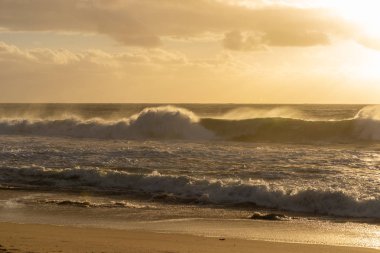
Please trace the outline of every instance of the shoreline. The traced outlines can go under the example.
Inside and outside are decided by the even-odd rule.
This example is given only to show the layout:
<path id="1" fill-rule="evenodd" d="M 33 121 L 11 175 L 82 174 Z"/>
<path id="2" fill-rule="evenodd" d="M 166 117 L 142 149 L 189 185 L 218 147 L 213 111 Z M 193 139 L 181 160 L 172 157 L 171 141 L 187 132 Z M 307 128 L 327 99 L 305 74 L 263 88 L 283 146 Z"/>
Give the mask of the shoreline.
<path id="1" fill-rule="evenodd" d="M 46 224 L 46 226 L 58 226 L 82 228 L 87 229 L 98 228 L 121 231 L 149 231 L 155 233 L 160 233 L 180 235 L 191 235 L 209 238 L 222 237 L 246 241 L 257 241 L 314 245 L 328 245 L 342 247 L 358 247 L 380 249 L 379 230 L 379 224 L 359 223 L 351 221 L 307 218 L 296 218 L 280 220 L 249 219 L 251 212 L 239 210 L 216 209 L 208 207 L 181 205 L 171 205 L 155 203 L 150 203 L 131 201 L 120 198 L 131 205 L 124 208 L 113 208 L 103 207 L 95 208 L 69 205 L 41 204 L 40 200 L 53 199 L 76 202 L 76 198 L 70 195 L 47 195 L 35 193 L 14 191 L 0 191 L 0 222 L 7 224 Z M 85 200 L 89 203 L 109 203 L 111 199 L 105 199 L 94 196 L 86 196 Z M 143 208 L 134 208 L 141 205 Z M 144 208 L 148 205 L 153 208 Z M 44 225 L 33 225 L 41 226 L 45 229 Z"/>
<path id="2" fill-rule="evenodd" d="M 248 252 L 256 252 L 269 253 L 276 252 L 293 253 L 304 252 L 315 253 L 320 252 L 349 253 L 353 252 L 364 253 L 380 252 L 378 249 L 310 244 L 277 242 L 237 239 L 226 237 L 208 237 L 175 233 L 162 233 L 145 230 L 126 230 L 103 228 L 64 226 L 35 224 L 20 224 L 5 222 L 0 222 L 0 252 L 7 252 L 100 252 L 133 252 L 137 253 L 148 252 L 164 252 L 169 253 L 180 252 L 203 252 L 207 253 L 216 252 L 239 252 L 243 253 Z"/>

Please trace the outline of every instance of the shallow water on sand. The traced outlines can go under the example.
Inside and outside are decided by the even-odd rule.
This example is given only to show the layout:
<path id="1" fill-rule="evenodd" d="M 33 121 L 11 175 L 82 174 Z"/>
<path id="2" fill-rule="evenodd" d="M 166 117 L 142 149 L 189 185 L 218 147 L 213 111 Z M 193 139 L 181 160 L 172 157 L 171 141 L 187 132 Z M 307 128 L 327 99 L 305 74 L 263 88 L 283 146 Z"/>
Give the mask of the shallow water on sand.
<path id="1" fill-rule="evenodd" d="M 286 213 L 287 219 L 274 221 L 258 220 L 249 219 L 253 212 L 253 208 L 230 208 L 214 206 L 155 202 L 138 199 L 131 200 L 121 195 L 110 198 L 95 196 L 71 194 L 55 194 L 43 192 L 32 192 L 8 190 L 2 190 L 0 196 L 0 222 L 6 222 L 40 224 L 49 224 L 69 226 L 109 228 L 125 230 L 144 230 L 162 233 L 176 233 L 197 235 L 209 237 L 232 238 L 281 242 L 331 245 L 376 248 L 380 249 L 380 225 L 359 221 L 322 217 L 294 216 L 290 213 Z M 269 210 L 259 210 L 265 214 Z"/>

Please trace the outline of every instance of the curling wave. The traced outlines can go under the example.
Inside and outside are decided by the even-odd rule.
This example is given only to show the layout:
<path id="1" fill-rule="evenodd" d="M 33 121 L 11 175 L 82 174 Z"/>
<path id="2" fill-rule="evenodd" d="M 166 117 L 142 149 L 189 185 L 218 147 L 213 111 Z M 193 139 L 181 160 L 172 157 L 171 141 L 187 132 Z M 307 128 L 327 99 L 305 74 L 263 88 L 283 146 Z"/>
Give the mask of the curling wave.
<path id="1" fill-rule="evenodd" d="M 0 119 L 0 134 L 7 135 L 31 135 L 82 138 L 123 139 L 147 139 L 151 138 L 158 139 L 216 139 L 240 141 L 285 142 L 352 142 L 363 141 L 376 142 L 380 141 L 380 107 L 367 107 L 363 109 L 353 118 L 341 120 L 309 120 L 298 117 L 294 118 L 281 117 L 276 114 L 276 117 L 260 117 L 248 119 L 230 119 L 231 115 L 226 118 L 199 118 L 191 111 L 177 107 L 165 106 L 166 107 L 147 108 L 131 117 L 113 121 L 108 121 L 97 118 L 86 120 L 76 117 L 71 117 L 60 119 Z"/>
<path id="2" fill-rule="evenodd" d="M 172 201 L 188 201 L 215 204 L 252 204 L 263 207 L 280 209 L 289 211 L 306 212 L 315 214 L 351 217 L 359 217 L 380 218 L 380 196 L 375 196 L 370 199 L 360 199 L 352 193 L 328 189 L 321 189 L 311 188 L 287 190 L 279 187 L 272 186 L 262 181 L 220 180 L 202 179 L 184 176 L 163 175 L 157 172 L 149 174 L 138 174 L 112 170 L 104 170 L 96 168 L 82 168 L 50 169 L 42 167 L 26 167 L 22 168 L 6 167 L 1 169 L 2 175 L 0 182 L 3 187 L 10 186 L 27 187 L 43 187 L 57 190 L 91 188 L 98 191 L 137 192 L 155 197 L 165 198 L 166 197 Z"/>
<path id="3" fill-rule="evenodd" d="M 188 110 L 174 107 L 166 106 L 167 107 L 148 108 L 133 116 L 115 121 L 108 121 L 98 118 L 87 120 L 83 120 L 77 117 L 71 117 L 63 119 L 40 119 L 36 120 L 22 119 L 0 119 L 0 134 L 51 136 L 81 138 L 121 139 L 134 139 L 147 138 L 170 139 L 208 139 L 212 137 L 212 133 L 197 123 L 199 120 L 195 114 Z"/>

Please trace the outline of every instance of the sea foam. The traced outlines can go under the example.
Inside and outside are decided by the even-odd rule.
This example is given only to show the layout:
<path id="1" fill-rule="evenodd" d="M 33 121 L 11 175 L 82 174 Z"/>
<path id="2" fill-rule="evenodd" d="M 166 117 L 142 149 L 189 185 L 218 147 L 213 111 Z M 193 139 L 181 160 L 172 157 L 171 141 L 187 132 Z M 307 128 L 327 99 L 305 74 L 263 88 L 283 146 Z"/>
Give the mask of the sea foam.
<path id="1" fill-rule="evenodd" d="M 99 191 L 110 191 L 139 193 L 149 195 L 153 198 L 158 195 L 161 200 L 165 196 L 172 201 L 202 203 L 235 205 L 244 204 L 250 204 L 264 207 L 290 211 L 304 212 L 322 215 L 328 215 L 350 217 L 359 217 L 380 218 L 380 197 L 374 197 L 367 199 L 361 199 L 352 192 L 329 189 L 307 188 L 289 190 L 271 185 L 263 181 L 239 180 L 220 180 L 185 176 L 163 175 L 155 171 L 149 174 L 141 174 L 112 170 L 105 170 L 97 168 L 82 168 L 50 169 L 42 167 L 27 167 L 21 168 L 10 167 L 1 169 L 3 184 L 19 185 L 21 187 L 47 187 L 59 190 L 72 190 L 91 189 Z"/>

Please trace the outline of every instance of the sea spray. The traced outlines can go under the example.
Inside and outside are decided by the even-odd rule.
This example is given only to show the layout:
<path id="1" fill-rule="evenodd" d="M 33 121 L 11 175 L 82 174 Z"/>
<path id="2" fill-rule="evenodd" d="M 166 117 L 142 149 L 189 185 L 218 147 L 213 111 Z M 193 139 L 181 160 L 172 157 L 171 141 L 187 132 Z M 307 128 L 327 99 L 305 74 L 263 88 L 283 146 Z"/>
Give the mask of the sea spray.
<path id="1" fill-rule="evenodd" d="M 267 110 L 253 110 L 238 108 L 220 117 L 201 118 L 191 111 L 173 106 L 163 106 L 146 108 L 134 115 L 113 120 L 108 120 L 101 118 L 84 119 L 76 115 L 62 115 L 58 118 L 43 118 L 39 119 L 17 118 L 0 118 L 0 135 L 19 135 L 65 137 L 79 138 L 118 139 L 175 139 L 218 140 L 255 142 L 298 143 L 320 142 L 341 143 L 380 142 L 380 132 L 379 107 L 366 107 L 359 111 L 356 116 L 344 119 L 315 119 L 305 116 L 295 110 L 284 107 Z M 243 119 L 247 117 L 255 117 L 253 118 Z"/>
<path id="2" fill-rule="evenodd" d="M 86 120 L 76 117 L 71 117 L 63 119 L 0 119 L 0 134 L 26 135 L 49 136 L 84 138 L 119 139 L 159 138 L 160 139 L 208 139 L 212 138 L 213 134 L 198 124 L 198 118 L 191 112 L 185 109 L 175 107 L 165 106 L 166 107 L 149 108 L 145 109 L 139 113 L 128 118 L 112 121 L 96 118 Z"/>

